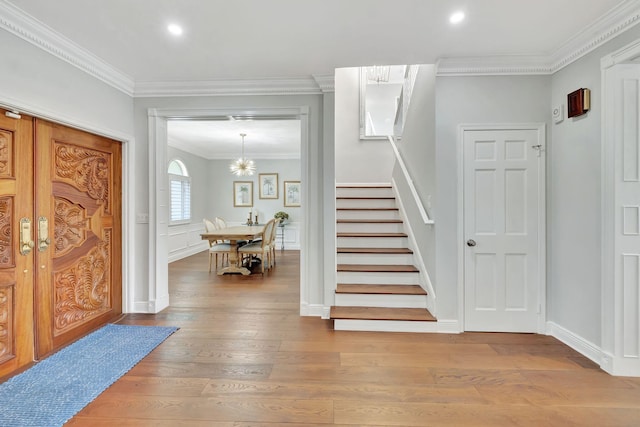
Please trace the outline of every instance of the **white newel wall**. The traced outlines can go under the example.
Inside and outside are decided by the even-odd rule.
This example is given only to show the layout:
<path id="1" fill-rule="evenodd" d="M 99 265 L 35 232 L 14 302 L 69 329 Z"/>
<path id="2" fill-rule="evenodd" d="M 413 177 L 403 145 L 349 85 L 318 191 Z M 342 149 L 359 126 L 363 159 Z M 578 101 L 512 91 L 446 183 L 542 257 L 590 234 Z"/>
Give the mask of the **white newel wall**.
<path id="1" fill-rule="evenodd" d="M 394 161 L 394 155 L 387 140 L 361 140 L 359 130 L 359 68 L 344 68 L 335 70 L 335 178 L 336 182 L 347 184 L 352 183 L 390 183 Z"/>

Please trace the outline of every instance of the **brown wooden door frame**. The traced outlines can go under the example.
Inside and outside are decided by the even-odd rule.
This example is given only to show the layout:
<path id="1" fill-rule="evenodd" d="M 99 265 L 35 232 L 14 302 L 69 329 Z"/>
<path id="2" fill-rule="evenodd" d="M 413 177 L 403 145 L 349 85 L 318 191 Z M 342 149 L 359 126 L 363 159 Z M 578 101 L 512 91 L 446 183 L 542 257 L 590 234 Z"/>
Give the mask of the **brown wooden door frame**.
<path id="1" fill-rule="evenodd" d="M 24 115 L 19 119 L 5 117 L 5 110 L 0 110 L 0 378 L 30 364 L 34 358 L 33 281 L 34 277 L 33 264 L 34 255 L 32 250 L 24 254 L 20 254 L 20 218 L 33 219 L 33 118 Z"/>

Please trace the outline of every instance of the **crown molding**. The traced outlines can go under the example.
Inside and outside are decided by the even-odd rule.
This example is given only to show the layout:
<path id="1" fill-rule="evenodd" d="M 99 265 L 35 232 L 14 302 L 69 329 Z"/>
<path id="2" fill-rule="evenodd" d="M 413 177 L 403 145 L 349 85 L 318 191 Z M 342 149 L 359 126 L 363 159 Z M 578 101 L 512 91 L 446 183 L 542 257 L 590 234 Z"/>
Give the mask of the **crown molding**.
<path id="1" fill-rule="evenodd" d="M 549 61 L 552 72 L 556 72 L 631 28 L 640 22 L 640 0 L 628 0 L 621 3 L 600 18 L 592 24 L 584 29 L 561 46 L 550 56 Z"/>
<path id="2" fill-rule="evenodd" d="M 69 40 L 15 6 L 5 0 L 0 0 L 0 27 L 28 42 L 57 57 L 111 86 L 131 96 L 133 95 L 134 82 L 132 78 L 113 67 L 98 57 Z"/>
<path id="3" fill-rule="evenodd" d="M 335 74 L 318 75 L 314 74 L 313 77 L 323 93 L 331 92 L 335 92 Z"/>
<path id="4" fill-rule="evenodd" d="M 547 55 L 512 55 L 487 57 L 445 58 L 440 59 L 436 65 L 436 76 L 468 76 L 491 75 L 543 75 L 553 74 L 631 28 L 640 22 L 640 0 L 626 0 L 614 8 L 566 42 L 551 54 Z"/>
<path id="5" fill-rule="evenodd" d="M 453 58 L 441 58 L 436 64 L 436 72 L 437 76 L 467 76 L 490 75 L 544 75 L 551 74 L 551 70 L 547 62 L 547 58 L 543 56 L 513 55 L 507 55 L 503 56 L 481 57 Z"/>
<path id="6" fill-rule="evenodd" d="M 137 82 L 135 86 L 134 97 L 167 97 L 190 96 L 228 96 L 251 95 L 289 95 L 318 94 L 322 93 L 320 88 L 313 78 L 282 78 L 283 79 L 227 80 L 191 81 Z"/>

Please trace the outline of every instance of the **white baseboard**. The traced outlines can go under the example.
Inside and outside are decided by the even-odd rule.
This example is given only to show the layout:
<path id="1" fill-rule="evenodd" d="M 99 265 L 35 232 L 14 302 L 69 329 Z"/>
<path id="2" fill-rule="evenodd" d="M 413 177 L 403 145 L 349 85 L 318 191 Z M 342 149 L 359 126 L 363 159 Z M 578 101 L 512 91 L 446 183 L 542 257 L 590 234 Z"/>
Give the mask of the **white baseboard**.
<path id="1" fill-rule="evenodd" d="M 328 319 L 328 311 L 329 309 L 320 304 L 310 304 L 302 302 L 300 304 L 300 316 L 320 317 L 324 319 Z"/>
<path id="2" fill-rule="evenodd" d="M 200 244 L 184 248 L 173 252 L 169 254 L 168 258 L 168 262 L 171 263 L 179 260 L 196 254 L 204 251 L 208 250 L 208 242 L 204 242 Z"/>
<path id="3" fill-rule="evenodd" d="M 583 355 L 602 367 L 605 356 L 604 352 L 596 345 L 590 342 L 559 325 L 551 321 L 547 321 L 547 334 L 554 337 Z"/>
<path id="4" fill-rule="evenodd" d="M 458 334 L 463 332 L 460 322 L 456 319 L 450 320 L 440 320 L 440 318 L 437 322 L 437 332 L 440 333 Z"/>
<path id="5" fill-rule="evenodd" d="M 169 294 L 154 301 L 138 301 L 133 304 L 133 310 L 129 313 L 135 313 L 154 314 L 158 313 L 163 310 L 169 306 Z"/>

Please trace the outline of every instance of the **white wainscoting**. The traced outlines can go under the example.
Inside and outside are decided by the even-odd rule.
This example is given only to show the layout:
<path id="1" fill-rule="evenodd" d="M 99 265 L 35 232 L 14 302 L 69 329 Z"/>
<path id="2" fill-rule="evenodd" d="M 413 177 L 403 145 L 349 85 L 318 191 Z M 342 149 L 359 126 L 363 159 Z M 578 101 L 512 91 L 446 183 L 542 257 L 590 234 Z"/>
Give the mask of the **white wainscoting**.
<path id="1" fill-rule="evenodd" d="M 208 249 L 208 242 L 201 239 L 200 234 L 204 232 L 204 228 L 201 222 L 187 224 L 170 226 L 168 232 L 168 248 L 169 246 L 168 262 L 170 263 L 195 254 L 204 251 Z"/>
<path id="2" fill-rule="evenodd" d="M 203 225 L 200 222 L 188 224 L 178 225 L 169 227 L 168 242 L 169 249 L 168 260 L 169 263 L 185 258 L 208 249 L 208 242 L 201 240 L 200 234 L 204 232 Z M 284 228 L 284 246 L 285 250 L 300 250 L 301 245 L 300 236 L 300 222 L 289 222 Z M 278 231 L 276 248 L 279 250 L 282 246 L 281 227 Z M 227 222 L 228 226 L 238 226 L 243 224 L 236 222 Z"/>

